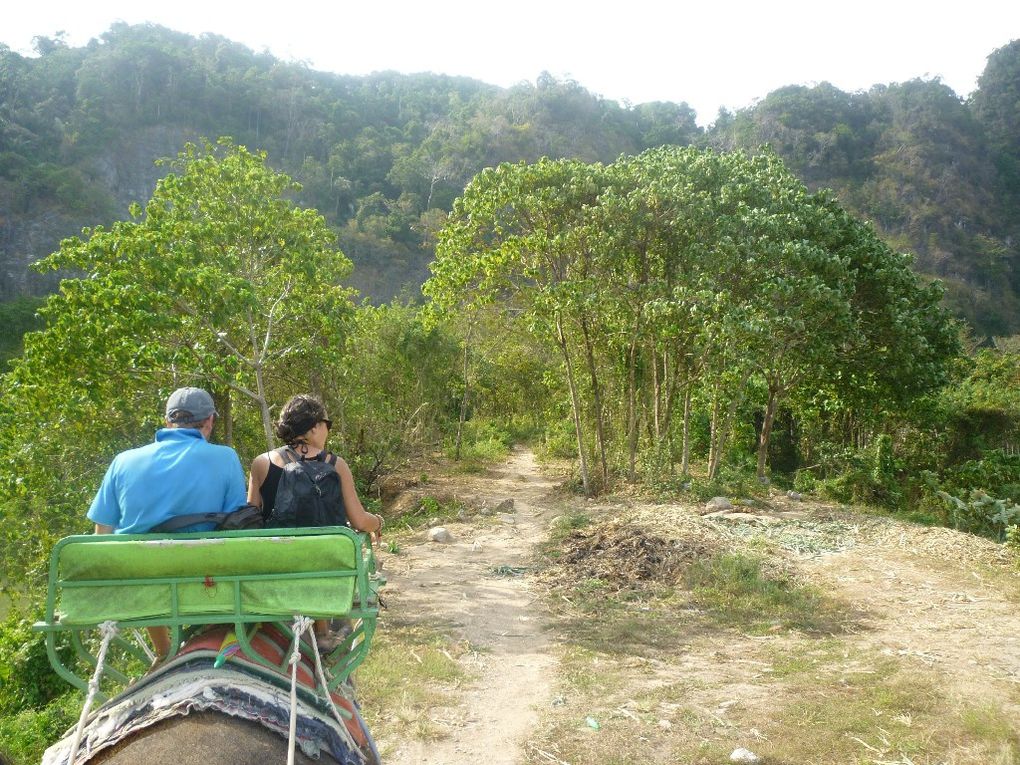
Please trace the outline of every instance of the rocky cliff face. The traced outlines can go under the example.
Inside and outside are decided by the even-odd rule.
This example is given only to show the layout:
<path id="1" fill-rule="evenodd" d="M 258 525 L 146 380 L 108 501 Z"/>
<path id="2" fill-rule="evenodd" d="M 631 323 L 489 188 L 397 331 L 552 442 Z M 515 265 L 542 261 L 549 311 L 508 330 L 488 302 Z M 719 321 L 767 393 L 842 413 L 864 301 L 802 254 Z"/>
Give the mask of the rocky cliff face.
<path id="1" fill-rule="evenodd" d="M 88 182 L 100 185 L 98 197 L 108 199 L 105 211 L 76 211 L 63 204 L 41 202 L 18 214 L 0 209 L 0 301 L 19 295 L 41 295 L 56 289 L 60 276 L 53 273 L 40 274 L 31 269 L 31 264 L 59 248 L 62 239 L 80 235 L 83 228 L 109 224 L 115 220 L 128 219 L 128 207 L 135 202 L 144 205 L 151 196 L 157 180 L 166 173 L 166 168 L 155 166 L 156 159 L 175 156 L 187 141 L 198 139 L 193 133 L 177 127 L 158 126 L 142 130 L 105 148 L 92 156 L 79 168 Z"/>

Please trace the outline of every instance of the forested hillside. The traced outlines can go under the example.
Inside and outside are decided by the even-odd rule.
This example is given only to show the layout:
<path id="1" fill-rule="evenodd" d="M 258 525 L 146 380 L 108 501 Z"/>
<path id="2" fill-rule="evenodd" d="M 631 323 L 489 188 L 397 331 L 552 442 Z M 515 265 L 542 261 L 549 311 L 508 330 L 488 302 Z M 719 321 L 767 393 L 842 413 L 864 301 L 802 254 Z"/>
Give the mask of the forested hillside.
<path id="1" fill-rule="evenodd" d="M 75 701 L 48 668 L 43 640 L 29 628 L 45 591 L 47 554 L 60 537 L 90 530 L 84 513 L 115 453 L 151 440 L 169 392 L 182 385 L 204 386 L 217 402 L 215 440 L 232 445 L 245 465 L 275 443 L 272 419 L 289 396 L 306 391 L 321 397 L 331 419 L 329 447 L 349 462 L 365 504 L 393 518 L 458 516 L 462 509 L 428 497 L 409 512 L 387 503 L 390 481 L 430 482 L 425 461 L 442 451 L 461 472 L 487 467 L 523 441 L 544 460 L 568 460 L 566 490 L 592 497 L 618 491 L 697 503 L 726 494 L 746 506 L 813 497 L 897 514 L 1020 545 L 1020 40 L 992 54 L 978 92 L 966 103 L 938 81 L 914 81 L 848 94 L 827 85 L 784 88 L 702 130 L 685 104 L 622 105 L 546 75 L 509 89 L 432 74 L 354 77 L 317 73 L 210 35 L 197 39 L 157 27 L 118 25 L 82 49 L 39 38 L 37 58 L 0 48 L 0 340 L 0 556 L 0 744 L 26 764 L 69 725 Z"/>
<path id="2" fill-rule="evenodd" d="M 967 103 L 937 80 L 877 85 L 867 92 L 847 94 L 827 85 L 783 88 L 765 96 L 758 105 L 735 114 L 722 113 L 711 128 L 701 130 L 687 104 L 656 103 L 627 106 L 597 97 L 580 84 L 541 75 L 536 82 L 503 89 L 465 78 L 387 73 L 358 77 L 321 73 L 256 52 L 218 36 L 195 38 L 159 27 L 118 24 L 83 48 L 70 48 L 57 39 L 37 39 L 38 57 L 26 58 L 0 46 L 0 299 L 51 291 L 57 277 L 33 273 L 28 266 L 56 249 L 60 239 L 88 226 L 124 218 L 129 204 L 147 199 L 163 169 L 152 164 L 156 158 L 175 156 L 186 140 L 227 135 L 248 148 L 266 150 L 271 164 L 303 185 L 297 202 L 320 211 L 340 233 L 341 250 L 355 263 L 352 283 L 376 301 L 419 290 L 433 256 L 434 238 L 455 198 L 478 171 L 505 161 L 566 158 L 606 162 L 664 144 L 753 149 L 768 142 L 810 189 L 832 188 L 843 205 L 870 221 L 894 249 L 915 253 L 917 271 L 945 280 L 949 305 L 982 335 L 1007 335 L 1020 329 L 1020 253 L 1017 246 L 1020 143 L 1017 90 L 1020 84 L 1020 41 L 993 53 L 978 90 Z"/>

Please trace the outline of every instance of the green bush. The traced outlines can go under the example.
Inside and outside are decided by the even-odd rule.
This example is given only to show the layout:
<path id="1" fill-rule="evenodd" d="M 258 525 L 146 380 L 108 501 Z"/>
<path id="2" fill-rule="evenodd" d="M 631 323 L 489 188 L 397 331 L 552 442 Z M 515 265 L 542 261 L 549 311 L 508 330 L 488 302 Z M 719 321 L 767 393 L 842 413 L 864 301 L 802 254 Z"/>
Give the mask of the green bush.
<path id="1" fill-rule="evenodd" d="M 64 684 L 65 693 L 38 709 L 26 709 L 16 713 L 0 715 L 0 750 L 6 754 L 14 765 L 34 765 L 40 762 L 46 748 L 60 739 L 77 721 L 84 700 L 80 692 L 66 690 L 70 687 Z"/>
<path id="2" fill-rule="evenodd" d="M 1001 542 L 1006 540 L 1009 529 L 1020 523 L 1020 506 L 1007 499 L 997 499 L 980 490 L 973 490 L 966 501 L 942 491 L 936 492 L 948 505 L 950 518 L 954 528 L 987 537 Z"/>
<path id="3" fill-rule="evenodd" d="M 24 618 L 13 612 L 0 626 L 0 717 L 10 716 L 27 710 L 40 710 L 68 691 L 68 685 L 51 669 L 47 655 L 44 634 L 31 629 L 32 620 Z M 58 645 L 58 653 L 65 659 L 69 659 L 71 652 L 69 645 Z"/>
<path id="4" fill-rule="evenodd" d="M 960 495 L 972 490 L 982 490 L 995 496 L 999 496 L 1016 503 L 1020 503 L 1020 455 L 1008 454 L 999 448 L 985 452 L 980 459 L 969 460 L 943 473 L 940 485 L 943 490 L 954 495 Z"/>
<path id="5" fill-rule="evenodd" d="M 500 424 L 487 420 L 469 420 L 463 425 L 460 455 L 460 459 L 468 463 L 485 463 L 497 461 L 507 456 L 515 440 L 513 434 Z M 448 438 L 445 451 L 448 457 L 455 458 L 455 433 Z"/>
<path id="6" fill-rule="evenodd" d="M 548 426 L 544 431 L 539 449 L 540 457 L 547 459 L 570 459 L 577 457 L 577 441 L 575 428 L 572 422 L 568 420 L 560 420 Z"/>
<path id="7" fill-rule="evenodd" d="M 1007 545 L 1014 553 L 1018 558 L 1018 562 L 1020 562 L 1020 526 L 1016 525 L 1012 525 L 1007 529 L 1006 536 L 1006 541 Z"/>
<path id="8" fill-rule="evenodd" d="M 836 449 L 823 454 L 822 462 L 826 477 L 816 483 L 823 496 L 844 503 L 868 504 L 893 509 L 902 509 L 904 497 L 899 478 L 903 468 L 893 453 L 891 437 L 882 433 L 869 447 L 860 450 L 849 448 Z"/>

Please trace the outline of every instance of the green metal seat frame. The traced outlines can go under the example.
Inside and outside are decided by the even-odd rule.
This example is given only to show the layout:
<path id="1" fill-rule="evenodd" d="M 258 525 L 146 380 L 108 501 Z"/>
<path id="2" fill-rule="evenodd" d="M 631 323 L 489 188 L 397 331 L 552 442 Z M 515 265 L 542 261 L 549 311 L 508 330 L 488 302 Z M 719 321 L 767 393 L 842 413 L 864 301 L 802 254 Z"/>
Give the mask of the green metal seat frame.
<path id="1" fill-rule="evenodd" d="M 147 662 L 146 651 L 125 637 L 122 630 L 165 625 L 170 631 L 171 648 L 167 663 L 177 655 L 185 627 L 228 624 L 233 628 L 241 653 L 268 671 L 262 674 L 275 678 L 288 673 L 289 652 L 277 665 L 254 650 L 250 642 L 256 624 L 272 622 L 291 640 L 294 613 L 278 603 L 269 608 L 252 608 L 251 591 L 271 591 L 275 583 L 298 584 L 301 589 L 319 587 L 324 593 L 350 592 L 351 597 L 321 612 L 300 615 L 318 618 L 345 618 L 351 620 L 353 631 L 326 658 L 328 691 L 336 691 L 367 656 L 378 618 L 378 590 L 386 581 L 376 572 L 374 553 L 368 536 L 345 527 L 309 528 L 163 534 L 70 536 L 59 541 L 51 553 L 45 619 L 34 626 L 45 633 L 48 657 L 56 673 L 76 687 L 87 691 L 89 681 L 63 660 L 57 649 L 58 636 L 66 632 L 78 658 L 94 672 L 99 660 L 88 644 L 106 618 L 94 609 L 84 608 L 85 618 L 70 618 L 60 610 L 63 601 L 100 594 L 130 601 L 138 592 L 158 593 L 148 611 L 115 620 L 119 629 L 114 641 L 123 656 Z M 300 557 L 303 546 L 338 545 L 333 566 L 318 567 L 308 554 L 291 570 L 280 571 L 279 562 L 268 571 L 260 570 L 258 552 L 283 543 Z M 210 586 L 211 576 L 201 568 L 215 569 L 215 587 L 230 587 L 233 595 L 221 598 L 215 610 L 203 611 L 201 601 L 181 596 Z M 232 539 L 244 539 L 245 571 L 233 571 L 216 557 Z M 105 552 L 127 552 L 108 545 L 143 542 L 144 562 L 111 564 L 103 558 L 122 558 Z M 125 686 L 132 680 L 123 667 L 104 662 L 102 677 Z M 68 559 L 95 557 L 98 564 L 73 571 Z M 174 571 L 174 556 L 186 558 L 192 570 Z M 335 565 L 336 558 L 353 558 L 350 565 Z M 85 549 L 79 546 L 105 544 Z M 100 690 L 99 699 L 108 697 Z M 353 556 L 346 555 L 353 545 Z"/>

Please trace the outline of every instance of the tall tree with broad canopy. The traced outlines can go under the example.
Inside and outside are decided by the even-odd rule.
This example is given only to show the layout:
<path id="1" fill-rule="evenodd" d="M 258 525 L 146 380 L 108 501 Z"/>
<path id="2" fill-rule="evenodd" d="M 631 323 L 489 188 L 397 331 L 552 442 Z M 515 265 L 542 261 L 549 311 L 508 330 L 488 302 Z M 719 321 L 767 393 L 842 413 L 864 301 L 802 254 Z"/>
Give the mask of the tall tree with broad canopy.
<path id="1" fill-rule="evenodd" d="M 237 422 L 248 451 L 274 446 L 269 403 L 276 400 L 271 391 L 304 388 L 313 371 L 337 362 L 343 351 L 344 326 L 353 312 L 352 291 L 340 285 L 351 264 L 337 248 L 335 235 L 316 211 L 298 208 L 287 197 L 298 188 L 290 179 L 267 168 L 265 158 L 222 138 L 217 145 L 189 146 L 169 165 L 172 172 L 160 181 L 144 210 L 134 205 L 131 220 L 84 231 L 83 236 L 68 239 L 38 267 L 80 274 L 66 279 L 40 310 L 47 327 L 25 337 L 24 355 L 0 381 L 3 403 L 0 407 L 0 491 L 13 520 L 39 523 L 26 504 L 44 497 L 51 508 L 65 500 L 68 513 L 80 515 L 110 452 L 143 442 L 161 422 L 162 402 L 179 385 L 199 385 L 212 390 L 223 422 L 217 434 L 230 443 Z M 66 531 L 71 517 L 54 527 Z"/>
<path id="2" fill-rule="evenodd" d="M 471 308 L 499 300 L 505 308 L 528 313 L 536 330 L 549 333 L 561 354 L 568 383 L 584 493 L 592 493 L 584 424 L 586 420 L 576 368 L 578 349 L 590 343 L 598 297 L 587 209 L 596 202 L 603 183 L 603 167 L 570 160 L 543 160 L 535 164 L 505 164 L 483 171 L 469 184 L 439 236 L 432 276 L 423 289 L 438 309 Z M 603 435 L 596 427 L 602 471 L 607 474 Z M 589 365 L 590 389 L 598 392 L 598 380 L 593 367 Z"/>
<path id="3" fill-rule="evenodd" d="M 656 447 L 668 437 L 672 411 L 682 400 L 685 438 L 683 468 L 687 468 L 686 426 L 694 398 L 705 406 L 711 424 L 708 475 L 715 478 L 746 397 L 763 392 L 757 468 L 765 476 L 771 431 L 778 407 L 796 393 L 806 397 L 847 384 L 842 397 L 858 406 L 894 407 L 941 384 L 948 359 L 955 353 L 953 326 L 938 306 L 939 288 L 920 286 L 903 258 L 881 243 L 870 228 L 854 220 L 826 194 L 810 194 L 772 151 L 753 156 L 664 147 L 605 166 L 566 161 L 505 165 L 483 172 L 465 189 L 440 237 L 432 276 L 424 291 L 440 309 L 493 302 L 531 317 L 534 331 L 547 334 L 560 349 L 572 405 L 582 482 L 591 491 L 585 430 L 591 424 L 605 486 L 612 423 L 625 423 L 628 474 L 633 478 L 641 432 L 651 434 Z"/>

